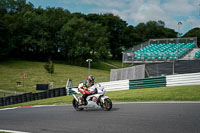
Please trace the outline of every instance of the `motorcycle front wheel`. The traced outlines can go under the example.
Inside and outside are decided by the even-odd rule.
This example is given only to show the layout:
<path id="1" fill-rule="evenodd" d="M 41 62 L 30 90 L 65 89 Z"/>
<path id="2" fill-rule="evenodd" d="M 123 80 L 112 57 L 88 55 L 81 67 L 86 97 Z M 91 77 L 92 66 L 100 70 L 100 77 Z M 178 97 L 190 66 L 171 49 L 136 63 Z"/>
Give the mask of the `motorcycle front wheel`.
<path id="1" fill-rule="evenodd" d="M 105 111 L 107 111 L 111 110 L 112 106 L 112 101 L 110 99 L 106 99 L 105 98 L 104 103 L 101 104 L 101 108 Z"/>
<path id="2" fill-rule="evenodd" d="M 79 108 L 78 103 L 74 98 L 72 103 L 73 105 L 73 106 L 76 111 L 82 111 L 83 109 L 84 108 Z"/>

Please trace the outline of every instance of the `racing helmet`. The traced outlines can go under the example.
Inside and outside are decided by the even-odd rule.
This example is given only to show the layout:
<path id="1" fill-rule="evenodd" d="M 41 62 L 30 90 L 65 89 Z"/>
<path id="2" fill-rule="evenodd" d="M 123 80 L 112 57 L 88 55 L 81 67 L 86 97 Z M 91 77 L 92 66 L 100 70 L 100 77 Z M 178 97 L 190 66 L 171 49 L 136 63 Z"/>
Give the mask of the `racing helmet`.
<path id="1" fill-rule="evenodd" d="M 94 78 L 95 80 L 94 76 L 90 75 L 89 74 L 88 79 L 89 83 L 92 85 L 94 85 Z"/>

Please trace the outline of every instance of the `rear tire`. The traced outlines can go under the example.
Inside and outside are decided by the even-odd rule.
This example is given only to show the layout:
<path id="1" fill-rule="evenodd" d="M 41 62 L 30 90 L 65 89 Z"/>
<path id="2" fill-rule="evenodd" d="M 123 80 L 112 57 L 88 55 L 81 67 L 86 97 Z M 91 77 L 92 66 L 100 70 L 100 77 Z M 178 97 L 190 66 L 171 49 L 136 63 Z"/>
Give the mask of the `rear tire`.
<path id="1" fill-rule="evenodd" d="M 105 98 L 104 103 L 101 103 L 101 107 L 104 111 L 108 111 L 112 109 L 112 101 L 110 99 L 106 99 Z"/>
<path id="2" fill-rule="evenodd" d="M 84 108 L 79 108 L 78 102 L 74 99 L 73 99 L 72 103 L 75 110 L 78 111 L 82 111 L 83 109 Z"/>

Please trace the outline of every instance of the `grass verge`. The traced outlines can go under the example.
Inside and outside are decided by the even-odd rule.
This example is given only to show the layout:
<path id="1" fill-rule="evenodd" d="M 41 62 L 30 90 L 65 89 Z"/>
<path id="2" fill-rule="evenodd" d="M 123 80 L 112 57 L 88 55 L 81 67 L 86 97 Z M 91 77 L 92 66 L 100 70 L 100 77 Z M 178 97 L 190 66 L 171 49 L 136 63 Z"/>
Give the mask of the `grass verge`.
<path id="1" fill-rule="evenodd" d="M 196 85 L 198 86 L 184 86 L 168 87 L 150 88 L 140 89 L 136 89 L 124 91 L 117 92 L 109 92 L 106 94 L 111 97 L 112 101 L 121 102 L 125 102 L 144 101 L 200 101 L 200 85 Z"/>
<path id="2" fill-rule="evenodd" d="M 104 61 L 106 62 L 113 65 L 118 67 L 121 68 L 122 68 L 122 61 L 118 60 L 119 61 L 115 60 L 108 60 Z M 123 67 L 130 67 L 132 65 L 128 64 L 123 64 Z"/>
<path id="3" fill-rule="evenodd" d="M 47 72 L 44 68 L 44 66 L 45 62 L 28 61 L 16 60 L 10 60 L 8 61 L 0 62 L 0 90 L 7 90 L 14 91 L 16 88 L 16 91 L 23 92 L 36 92 L 36 84 L 48 84 L 49 82 L 53 82 L 53 88 L 61 87 L 65 86 L 68 78 L 72 79 L 73 85 L 73 86 L 77 86 L 80 82 L 86 79 L 88 75 L 88 68 L 62 64 L 59 64 L 55 63 L 55 71 L 52 75 L 48 73 Z M 95 78 L 96 82 L 100 82 L 109 81 L 110 77 L 110 72 L 108 71 L 95 69 L 91 69 L 91 74 L 95 76 Z M 27 77 L 24 81 L 24 86 L 18 87 L 17 86 L 16 82 L 19 81 L 23 84 L 22 75 L 27 73 Z"/>
<path id="4" fill-rule="evenodd" d="M 0 97 L 5 97 L 13 95 L 12 93 L 8 93 L 0 92 Z"/>

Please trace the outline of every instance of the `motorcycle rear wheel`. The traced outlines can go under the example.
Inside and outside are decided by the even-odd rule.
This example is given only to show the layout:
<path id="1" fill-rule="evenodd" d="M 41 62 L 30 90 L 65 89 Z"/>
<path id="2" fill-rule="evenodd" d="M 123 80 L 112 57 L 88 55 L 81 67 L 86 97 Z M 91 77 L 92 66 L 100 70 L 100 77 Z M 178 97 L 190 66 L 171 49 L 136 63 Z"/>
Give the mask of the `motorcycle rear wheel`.
<path id="1" fill-rule="evenodd" d="M 101 104 L 101 108 L 105 111 L 108 111 L 112 109 L 112 101 L 110 99 L 106 99 L 105 98 L 104 103 Z"/>
<path id="2" fill-rule="evenodd" d="M 79 108 L 78 102 L 74 99 L 73 98 L 73 103 L 72 101 L 73 106 L 76 111 L 82 111 L 83 109 L 84 108 Z"/>

